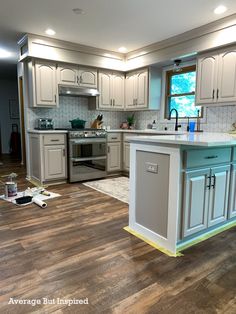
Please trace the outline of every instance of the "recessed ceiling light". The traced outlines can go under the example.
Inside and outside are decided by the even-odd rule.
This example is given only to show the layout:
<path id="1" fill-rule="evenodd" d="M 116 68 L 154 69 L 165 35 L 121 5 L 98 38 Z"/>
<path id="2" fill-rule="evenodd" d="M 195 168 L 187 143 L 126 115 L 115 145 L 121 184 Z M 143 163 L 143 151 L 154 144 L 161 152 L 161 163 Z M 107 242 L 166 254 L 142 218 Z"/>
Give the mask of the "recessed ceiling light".
<path id="1" fill-rule="evenodd" d="M 225 12 L 226 12 L 227 8 L 223 5 L 219 5 L 219 6 L 215 8 L 214 13 L 217 14 L 221 14 Z"/>
<path id="2" fill-rule="evenodd" d="M 12 55 L 12 53 L 4 49 L 0 49 L 0 57 L 1 59 L 8 58 Z"/>
<path id="3" fill-rule="evenodd" d="M 81 9 L 79 8 L 75 8 L 71 10 L 73 11 L 73 12 L 78 15 L 86 13 Z"/>
<path id="4" fill-rule="evenodd" d="M 52 29 L 47 29 L 45 32 L 46 34 L 52 36 L 56 34 L 56 32 Z"/>
<path id="5" fill-rule="evenodd" d="M 127 48 L 125 47 L 122 47 L 118 48 L 118 51 L 122 53 L 126 53 L 127 52 Z"/>

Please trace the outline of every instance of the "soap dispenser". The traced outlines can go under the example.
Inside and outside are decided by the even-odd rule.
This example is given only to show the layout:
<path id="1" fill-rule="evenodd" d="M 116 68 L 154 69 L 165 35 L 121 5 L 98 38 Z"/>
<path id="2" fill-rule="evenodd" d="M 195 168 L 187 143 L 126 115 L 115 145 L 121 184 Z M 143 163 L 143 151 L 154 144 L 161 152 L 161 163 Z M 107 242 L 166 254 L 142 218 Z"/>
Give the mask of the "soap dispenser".
<path id="1" fill-rule="evenodd" d="M 157 129 L 157 125 L 155 120 L 153 120 L 152 127 L 152 129 Z"/>

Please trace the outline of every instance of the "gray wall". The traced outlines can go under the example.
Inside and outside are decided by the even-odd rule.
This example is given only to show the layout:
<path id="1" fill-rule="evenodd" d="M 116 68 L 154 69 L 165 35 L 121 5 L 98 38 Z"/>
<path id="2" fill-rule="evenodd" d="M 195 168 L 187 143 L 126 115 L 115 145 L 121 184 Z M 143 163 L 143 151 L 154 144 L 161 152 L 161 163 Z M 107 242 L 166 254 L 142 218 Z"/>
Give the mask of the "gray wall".
<path id="1" fill-rule="evenodd" d="M 12 124 L 17 124 L 19 129 L 19 119 L 11 119 L 10 117 L 9 106 L 9 100 L 12 99 L 16 99 L 18 104 L 18 101 L 17 78 L 13 79 L 10 79 L 6 80 L 0 79 L 0 119 L 1 137 L 2 149 L 2 153 L 6 154 L 9 153 L 9 145 L 10 137 L 12 129 Z"/>

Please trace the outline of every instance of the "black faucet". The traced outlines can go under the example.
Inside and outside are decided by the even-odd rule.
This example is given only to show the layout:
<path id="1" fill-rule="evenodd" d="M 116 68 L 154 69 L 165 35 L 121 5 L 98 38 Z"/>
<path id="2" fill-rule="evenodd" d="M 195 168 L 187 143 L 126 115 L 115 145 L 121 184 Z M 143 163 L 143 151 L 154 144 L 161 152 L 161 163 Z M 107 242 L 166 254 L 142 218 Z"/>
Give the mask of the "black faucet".
<path id="1" fill-rule="evenodd" d="M 178 124 L 178 111 L 174 108 L 170 110 L 168 120 L 171 120 L 171 115 L 174 110 L 176 114 L 175 131 L 178 131 L 178 128 L 182 126 Z"/>

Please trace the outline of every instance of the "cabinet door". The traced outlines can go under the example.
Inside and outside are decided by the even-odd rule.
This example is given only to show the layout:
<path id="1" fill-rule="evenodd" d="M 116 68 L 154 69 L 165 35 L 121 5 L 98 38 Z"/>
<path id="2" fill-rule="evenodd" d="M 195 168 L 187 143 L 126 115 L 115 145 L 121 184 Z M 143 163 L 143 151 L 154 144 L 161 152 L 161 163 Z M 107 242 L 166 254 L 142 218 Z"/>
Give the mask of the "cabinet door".
<path id="1" fill-rule="evenodd" d="M 223 53 L 219 55 L 219 65 L 218 80 L 217 101 L 220 102 L 232 102 L 236 101 L 236 49 L 229 51 Z"/>
<path id="2" fill-rule="evenodd" d="M 138 108 L 147 108 L 148 104 L 148 72 L 146 69 L 145 71 L 139 72 L 137 75 L 137 89 L 136 106 Z"/>
<path id="3" fill-rule="evenodd" d="M 113 74 L 112 88 L 113 102 L 113 108 L 119 109 L 123 109 L 124 107 L 124 76 L 125 75 L 121 74 L 116 73 L 118 74 Z"/>
<path id="4" fill-rule="evenodd" d="M 107 171 L 120 171 L 121 169 L 121 143 L 116 142 L 114 143 L 108 143 L 108 147 L 107 162 Z"/>
<path id="5" fill-rule="evenodd" d="M 36 63 L 35 66 L 35 76 L 36 86 L 35 84 L 36 92 L 36 101 L 37 105 L 41 106 L 50 107 L 55 107 L 57 104 L 57 94 L 56 73 L 56 65 L 47 63 L 42 64 L 40 63 Z"/>
<path id="6" fill-rule="evenodd" d="M 108 108 L 112 108 L 112 74 L 108 72 L 100 72 L 99 75 L 99 89 L 100 93 L 99 100 L 99 108 L 105 109 Z"/>
<path id="7" fill-rule="evenodd" d="M 210 55 L 199 58 L 197 64 L 197 78 L 196 99 L 196 104 L 204 104 L 204 103 L 208 104 L 216 102 L 217 90 L 217 76 L 218 56 L 216 55 Z"/>
<path id="8" fill-rule="evenodd" d="M 236 165 L 235 163 L 232 167 L 231 174 L 230 182 L 230 186 L 229 207 L 229 218 L 232 218 L 236 216 Z"/>
<path id="9" fill-rule="evenodd" d="M 66 163 L 65 150 L 65 146 L 63 145 L 54 145 L 50 146 L 44 146 L 44 180 L 49 180 L 62 178 L 66 178 Z"/>
<path id="10" fill-rule="evenodd" d="M 183 208 L 184 212 L 183 219 L 183 236 L 185 237 L 191 235 L 207 228 L 207 219 L 209 199 L 209 183 L 210 169 L 204 169 L 202 170 L 190 171 L 185 173 L 184 191 Z"/>
<path id="11" fill-rule="evenodd" d="M 125 142 L 123 146 L 123 170 L 128 171 L 129 171 L 130 167 L 130 144 L 126 142 Z"/>
<path id="12" fill-rule="evenodd" d="M 97 72 L 98 71 L 87 68 L 79 68 L 79 85 L 85 87 L 93 88 L 97 88 Z"/>
<path id="13" fill-rule="evenodd" d="M 129 74 L 126 76 L 125 85 L 125 105 L 126 109 L 132 109 L 136 108 L 136 100 L 137 96 L 136 92 L 137 80 L 137 76 L 133 74 Z"/>
<path id="14" fill-rule="evenodd" d="M 209 210 L 208 225 L 209 227 L 225 221 L 227 219 L 228 199 L 230 171 L 230 166 L 224 166 L 220 167 L 216 167 L 212 168 L 211 173 L 211 187 L 210 191 Z"/>
<path id="15" fill-rule="evenodd" d="M 66 67 L 58 67 L 57 71 L 58 83 L 58 84 L 74 86 L 78 86 L 78 73 L 77 69 L 69 66 L 64 66 Z"/>

